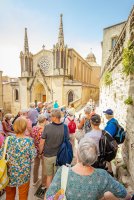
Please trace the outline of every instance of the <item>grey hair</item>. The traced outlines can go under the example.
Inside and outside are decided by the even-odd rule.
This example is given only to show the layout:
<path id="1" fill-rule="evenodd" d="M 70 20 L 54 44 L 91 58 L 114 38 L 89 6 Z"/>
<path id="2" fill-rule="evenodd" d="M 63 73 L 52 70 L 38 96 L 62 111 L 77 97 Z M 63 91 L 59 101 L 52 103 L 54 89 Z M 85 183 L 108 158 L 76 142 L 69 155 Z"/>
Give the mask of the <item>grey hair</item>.
<path id="1" fill-rule="evenodd" d="M 92 113 L 91 112 L 91 108 L 89 107 L 85 107 L 84 112 L 88 114 Z"/>
<path id="2" fill-rule="evenodd" d="M 37 106 L 38 106 L 43 103 L 41 102 L 37 102 Z"/>
<path id="3" fill-rule="evenodd" d="M 80 140 L 78 147 L 77 154 L 79 162 L 80 162 L 85 166 L 92 166 L 90 165 L 94 164 L 98 157 L 98 152 L 96 144 L 95 144 L 93 139 L 89 138 L 84 138 Z"/>
<path id="4" fill-rule="evenodd" d="M 38 122 L 40 123 L 44 122 L 46 118 L 47 118 L 45 114 L 40 114 L 38 117 Z"/>
<path id="5" fill-rule="evenodd" d="M 60 119 L 61 117 L 61 113 L 60 109 L 52 109 L 51 116 L 55 117 Z"/>
<path id="6" fill-rule="evenodd" d="M 29 108 L 34 108 L 35 107 L 35 103 L 33 102 L 31 102 L 29 106 L 31 107 Z"/>
<path id="7" fill-rule="evenodd" d="M 29 112 L 29 109 L 25 108 L 21 110 L 21 113 L 24 114 Z"/>
<path id="8" fill-rule="evenodd" d="M 4 118 L 7 120 L 9 120 L 14 116 L 10 113 L 6 113 L 8 114 L 5 114 Z"/>

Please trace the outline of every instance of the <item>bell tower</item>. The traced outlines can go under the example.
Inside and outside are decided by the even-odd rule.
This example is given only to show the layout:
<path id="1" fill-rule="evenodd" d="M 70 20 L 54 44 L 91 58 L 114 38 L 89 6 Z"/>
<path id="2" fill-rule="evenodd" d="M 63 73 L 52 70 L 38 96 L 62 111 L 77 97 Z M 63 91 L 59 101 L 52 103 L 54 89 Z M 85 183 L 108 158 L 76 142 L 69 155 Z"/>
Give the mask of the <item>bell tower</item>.
<path id="1" fill-rule="evenodd" d="M 33 58 L 32 58 L 33 56 L 31 52 L 29 52 L 28 38 L 27 33 L 27 28 L 25 28 L 24 44 L 24 51 L 21 51 L 20 54 L 21 72 L 21 76 L 24 77 L 28 77 L 33 75 Z"/>
<path id="2" fill-rule="evenodd" d="M 60 18 L 60 24 L 59 28 L 58 43 L 57 41 L 56 45 L 53 46 L 53 50 L 54 66 L 54 71 L 55 75 L 66 75 L 67 73 L 67 58 L 68 50 L 67 45 L 64 45 L 64 38 L 63 23 L 62 19 L 63 15 L 61 13 Z"/>

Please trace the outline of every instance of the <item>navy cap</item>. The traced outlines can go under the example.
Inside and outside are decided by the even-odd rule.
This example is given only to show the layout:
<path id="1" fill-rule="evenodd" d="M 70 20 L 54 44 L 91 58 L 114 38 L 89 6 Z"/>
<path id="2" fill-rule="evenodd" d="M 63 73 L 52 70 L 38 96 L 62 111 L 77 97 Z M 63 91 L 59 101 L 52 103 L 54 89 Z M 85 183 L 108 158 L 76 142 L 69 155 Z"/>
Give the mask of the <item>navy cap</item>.
<path id="1" fill-rule="evenodd" d="M 98 125 L 102 122 L 101 121 L 100 115 L 96 114 L 95 114 L 91 116 L 91 120 L 90 118 L 92 124 L 94 125 Z"/>
<path id="2" fill-rule="evenodd" d="M 108 115 L 113 115 L 113 110 L 109 109 L 108 109 L 105 111 L 102 112 Z"/>

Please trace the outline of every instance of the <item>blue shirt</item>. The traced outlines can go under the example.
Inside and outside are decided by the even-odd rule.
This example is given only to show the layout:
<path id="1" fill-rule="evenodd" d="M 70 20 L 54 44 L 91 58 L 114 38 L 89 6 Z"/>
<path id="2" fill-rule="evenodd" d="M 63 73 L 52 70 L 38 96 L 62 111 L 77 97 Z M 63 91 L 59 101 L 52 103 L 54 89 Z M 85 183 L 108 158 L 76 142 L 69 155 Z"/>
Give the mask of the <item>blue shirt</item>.
<path id="1" fill-rule="evenodd" d="M 59 106 L 57 102 L 55 102 L 53 106 L 54 108 L 58 108 Z"/>
<path id="2" fill-rule="evenodd" d="M 111 119 L 107 122 L 106 128 L 105 126 L 104 130 L 106 130 L 113 138 L 117 130 L 117 126 L 118 125 L 114 124 L 119 122 L 114 118 L 113 118 Z"/>

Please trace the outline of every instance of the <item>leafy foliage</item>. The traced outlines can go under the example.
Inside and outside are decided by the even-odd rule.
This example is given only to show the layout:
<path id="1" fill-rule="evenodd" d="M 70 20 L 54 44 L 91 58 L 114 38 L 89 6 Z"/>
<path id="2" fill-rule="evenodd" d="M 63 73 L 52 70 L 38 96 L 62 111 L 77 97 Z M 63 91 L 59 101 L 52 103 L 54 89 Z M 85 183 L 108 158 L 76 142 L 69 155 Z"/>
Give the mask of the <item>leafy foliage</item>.
<path id="1" fill-rule="evenodd" d="M 127 105 L 133 105 L 133 100 L 131 96 L 130 96 L 123 102 Z"/>
<path id="2" fill-rule="evenodd" d="M 122 72 L 127 76 L 131 74 L 134 74 L 134 44 L 131 44 L 129 41 L 127 48 L 124 48 L 123 53 L 123 61 L 122 59 L 123 66 L 123 70 Z"/>
<path id="3" fill-rule="evenodd" d="M 103 76 L 103 81 L 106 86 L 111 85 L 113 81 L 112 80 L 112 73 L 108 71 L 106 71 Z"/>

